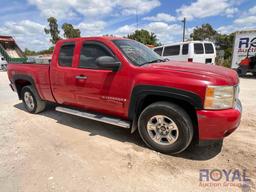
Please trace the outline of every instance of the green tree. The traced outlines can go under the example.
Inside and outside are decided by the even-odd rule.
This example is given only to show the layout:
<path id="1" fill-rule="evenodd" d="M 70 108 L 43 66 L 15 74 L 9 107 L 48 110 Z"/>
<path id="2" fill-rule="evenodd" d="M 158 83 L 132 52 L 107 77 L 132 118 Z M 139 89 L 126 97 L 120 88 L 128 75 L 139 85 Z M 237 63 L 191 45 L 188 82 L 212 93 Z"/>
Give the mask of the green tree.
<path id="1" fill-rule="evenodd" d="M 215 41 L 216 37 L 218 34 L 219 33 L 215 30 L 213 28 L 210 24 L 206 23 L 208 24 L 203 24 L 202 26 L 198 27 L 196 27 L 190 35 L 191 38 L 193 38 L 193 40 L 208 40 L 206 39 L 213 41 Z"/>
<path id="2" fill-rule="evenodd" d="M 51 47 L 45 50 L 42 50 L 37 52 L 37 55 L 50 54 L 52 54 L 54 50 L 54 47 Z"/>
<path id="3" fill-rule="evenodd" d="M 232 34 L 218 34 L 217 38 L 216 39 L 216 43 L 218 47 L 218 49 L 223 50 L 224 50 L 224 61 L 223 66 L 230 67 L 232 62 L 233 46 L 235 35 L 235 33 L 230 33 Z"/>
<path id="4" fill-rule="evenodd" d="M 232 57 L 232 50 L 234 41 L 235 33 L 232 33 L 228 35 L 226 34 L 218 34 L 217 38 L 216 39 L 216 43 L 220 48 L 221 49 L 225 51 L 225 53 L 224 58 L 226 59 Z"/>
<path id="5" fill-rule="evenodd" d="M 198 27 L 196 27 L 190 35 L 191 38 L 193 38 L 193 40 L 209 40 L 214 42 L 220 50 L 221 49 L 225 50 L 228 49 L 232 49 L 234 37 L 234 33 L 229 34 L 223 34 L 219 33 L 209 24 L 203 24 L 202 26 Z M 228 55 L 226 56 L 231 56 L 229 55 Z"/>
<path id="6" fill-rule="evenodd" d="M 75 29 L 72 24 L 66 23 L 65 22 L 62 26 L 62 28 L 64 32 L 64 37 L 67 38 L 75 38 L 80 37 L 81 32 L 80 31 L 79 29 Z"/>
<path id="7" fill-rule="evenodd" d="M 38 55 L 51 54 L 53 53 L 54 47 L 49 47 L 51 48 L 39 51 L 33 51 L 26 48 L 25 49 L 24 53 L 26 57 L 27 56 L 34 56 Z"/>
<path id="8" fill-rule="evenodd" d="M 25 48 L 24 54 L 26 55 L 24 56 L 31 56 L 36 55 L 36 51 L 28 50 L 30 49 Z"/>
<path id="9" fill-rule="evenodd" d="M 151 34 L 149 31 L 142 29 L 141 30 L 137 30 L 133 33 L 128 35 L 127 38 L 135 40 L 140 42 L 146 45 L 150 45 L 157 46 L 161 43 L 159 43 L 157 38 L 155 34 L 151 32 Z"/>
<path id="10" fill-rule="evenodd" d="M 198 27 L 196 27 L 190 35 L 191 38 L 193 38 L 193 40 L 209 40 L 214 42 L 216 46 L 217 50 L 224 50 L 224 60 L 222 64 L 223 65 L 227 67 L 230 67 L 231 62 L 232 58 L 232 51 L 235 33 L 227 34 L 223 34 L 219 33 L 209 24 L 203 24 L 202 26 Z"/>
<path id="11" fill-rule="evenodd" d="M 59 35 L 60 31 L 59 32 L 58 26 L 57 19 L 53 17 L 49 17 L 51 18 L 47 18 L 49 19 L 47 20 L 49 24 L 49 29 L 45 28 L 44 30 L 46 34 L 50 34 L 51 35 L 51 39 L 50 41 L 54 44 L 56 44 L 57 41 L 61 39 Z"/>

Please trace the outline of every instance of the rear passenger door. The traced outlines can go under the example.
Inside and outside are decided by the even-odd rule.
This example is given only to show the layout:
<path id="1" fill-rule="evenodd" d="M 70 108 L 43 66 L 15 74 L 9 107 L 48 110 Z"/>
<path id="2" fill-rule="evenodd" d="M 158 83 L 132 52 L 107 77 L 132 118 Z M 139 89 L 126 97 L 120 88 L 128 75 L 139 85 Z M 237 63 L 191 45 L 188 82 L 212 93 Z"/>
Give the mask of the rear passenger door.
<path id="1" fill-rule="evenodd" d="M 203 43 L 194 43 L 194 47 L 193 45 L 194 51 L 193 62 L 204 63 L 205 63 L 205 55 Z"/>
<path id="2" fill-rule="evenodd" d="M 212 43 L 204 43 L 205 53 L 205 58 L 206 56 L 205 61 L 205 63 L 209 64 L 213 64 L 215 63 L 215 59 L 216 55 L 215 56 L 215 51 L 214 47 Z"/>
<path id="3" fill-rule="evenodd" d="M 76 104 L 75 91 L 75 86 L 74 88 L 75 80 L 74 76 L 75 74 L 74 66 L 75 64 L 75 50 L 77 46 L 75 42 L 65 42 L 60 46 L 59 50 L 56 50 L 57 55 L 54 55 L 53 62 L 51 65 L 50 72 L 51 87 L 52 89 L 53 95 L 55 99 L 59 104 L 70 105 L 74 105 Z"/>
<path id="4" fill-rule="evenodd" d="M 182 61 L 191 61 L 191 58 L 189 58 L 189 44 L 185 43 L 187 44 L 183 44 L 182 46 L 181 55 Z"/>

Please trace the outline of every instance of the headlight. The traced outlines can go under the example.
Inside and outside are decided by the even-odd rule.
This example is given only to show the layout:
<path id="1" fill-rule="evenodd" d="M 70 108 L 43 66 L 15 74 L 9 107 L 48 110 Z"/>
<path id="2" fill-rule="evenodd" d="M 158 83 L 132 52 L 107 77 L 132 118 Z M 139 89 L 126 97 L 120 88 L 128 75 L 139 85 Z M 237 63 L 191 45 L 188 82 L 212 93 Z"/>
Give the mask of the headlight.
<path id="1" fill-rule="evenodd" d="M 206 90 L 206 92 L 204 106 L 205 109 L 224 109 L 233 108 L 236 97 L 236 89 L 239 89 L 234 86 L 208 86 Z"/>

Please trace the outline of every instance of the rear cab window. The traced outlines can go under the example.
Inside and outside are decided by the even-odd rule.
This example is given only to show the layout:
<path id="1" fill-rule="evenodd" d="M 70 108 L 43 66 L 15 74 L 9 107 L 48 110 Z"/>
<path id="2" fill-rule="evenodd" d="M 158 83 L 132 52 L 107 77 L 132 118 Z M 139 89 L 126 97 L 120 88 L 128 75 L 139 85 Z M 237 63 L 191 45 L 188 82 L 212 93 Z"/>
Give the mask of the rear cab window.
<path id="1" fill-rule="evenodd" d="M 66 67 L 72 67 L 73 58 L 75 46 L 75 42 L 65 42 L 67 43 L 63 43 L 60 49 L 58 60 L 58 62 L 59 66 Z"/>
<path id="2" fill-rule="evenodd" d="M 204 43 L 205 51 L 206 54 L 214 54 L 214 48 L 212 44 L 210 43 Z"/>
<path id="3" fill-rule="evenodd" d="M 159 47 L 161 48 L 155 48 L 154 51 L 161 56 L 162 56 L 163 47 Z"/>
<path id="4" fill-rule="evenodd" d="M 204 50 L 203 45 L 202 43 L 194 43 L 194 53 L 197 54 L 204 54 Z"/>
<path id="5" fill-rule="evenodd" d="M 164 49 L 163 57 L 164 56 L 173 56 L 181 54 L 180 53 L 180 45 L 174 45 L 172 46 L 166 46 Z"/>

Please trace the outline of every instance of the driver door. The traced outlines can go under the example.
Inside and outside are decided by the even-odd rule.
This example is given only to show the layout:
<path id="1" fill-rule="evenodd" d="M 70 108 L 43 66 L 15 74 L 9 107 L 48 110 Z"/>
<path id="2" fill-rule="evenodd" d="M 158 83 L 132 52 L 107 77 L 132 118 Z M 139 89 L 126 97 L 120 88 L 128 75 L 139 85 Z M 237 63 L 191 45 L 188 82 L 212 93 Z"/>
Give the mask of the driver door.
<path id="1" fill-rule="evenodd" d="M 96 59 L 102 56 L 110 56 L 116 58 L 113 52 L 107 46 L 100 42 L 96 41 L 82 41 L 80 47 L 80 54 L 78 59 L 75 77 L 76 79 L 76 89 L 75 94 L 76 102 L 79 107 L 98 112 L 103 112 L 112 115 L 120 115 L 120 116 L 124 114 L 124 101 L 122 94 L 122 87 L 125 87 L 127 82 L 122 74 L 122 70 L 115 72 L 98 67 L 96 63 Z M 109 99 L 111 98 L 117 98 L 115 99 Z"/>

